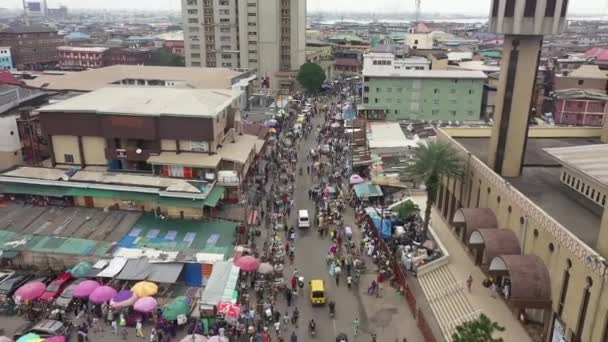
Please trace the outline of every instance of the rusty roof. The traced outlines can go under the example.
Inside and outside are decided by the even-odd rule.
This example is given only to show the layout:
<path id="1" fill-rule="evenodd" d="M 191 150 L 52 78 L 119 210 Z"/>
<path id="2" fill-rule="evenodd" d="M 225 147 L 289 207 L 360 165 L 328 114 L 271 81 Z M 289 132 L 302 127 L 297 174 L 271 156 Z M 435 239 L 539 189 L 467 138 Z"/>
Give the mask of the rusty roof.
<path id="1" fill-rule="evenodd" d="M 514 254 L 518 255 L 521 254 L 521 250 L 518 238 L 512 230 L 507 228 L 500 229 L 492 228 L 487 228 L 485 229 L 477 229 L 473 231 L 469 240 L 469 244 L 474 244 L 473 240 L 477 240 L 475 235 L 478 234 L 481 239 L 484 246 L 484 255 L 482 264 L 489 264 L 493 258 L 499 255 L 510 255 Z"/>

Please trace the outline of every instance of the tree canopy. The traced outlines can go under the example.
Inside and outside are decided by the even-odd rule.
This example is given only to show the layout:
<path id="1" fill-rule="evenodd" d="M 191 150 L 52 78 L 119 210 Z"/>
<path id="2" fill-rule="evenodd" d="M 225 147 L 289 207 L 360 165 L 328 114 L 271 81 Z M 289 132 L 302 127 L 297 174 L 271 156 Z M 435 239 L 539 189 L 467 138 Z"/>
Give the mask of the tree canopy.
<path id="1" fill-rule="evenodd" d="M 409 199 L 404 202 L 398 207 L 398 217 L 402 220 L 406 220 L 419 213 L 420 210 L 418 205 L 411 200 Z"/>
<path id="2" fill-rule="evenodd" d="M 463 174 L 462 162 L 457 152 L 450 144 L 443 142 L 433 142 L 426 145 L 421 145 L 415 148 L 413 158 L 413 163 L 406 167 L 407 173 L 417 181 L 421 182 L 425 185 L 427 194 L 427 204 L 425 210 L 423 230 L 425 235 L 429 224 L 432 205 L 435 203 L 439 186 L 443 177 L 459 177 Z"/>
<path id="3" fill-rule="evenodd" d="M 169 49 L 165 48 L 161 48 L 151 52 L 150 60 L 146 65 L 157 66 L 174 66 L 178 67 L 181 66 L 185 66 L 184 58 L 178 55 L 173 54 Z"/>
<path id="4" fill-rule="evenodd" d="M 297 75 L 297 79 L 300 84 L 310 93 L 315 93 L 319 92 L 323 83 L 326 79 L 326 76 L 323 70 L 318 64 L 307 62 L 301 66 Z"/>
<path id="5" fill-rule="evenodd" d="M 491 321 L 488 317 L 482 314 L 475 320 L 466 322 L 456 327 L 456 331 L 452 337 L 453 342 L 503 342 L 503 338 L 494 338 L 493 335 L 496 332 L 501 332 L 505 330 L 505 328 L 496 322 Z"/>

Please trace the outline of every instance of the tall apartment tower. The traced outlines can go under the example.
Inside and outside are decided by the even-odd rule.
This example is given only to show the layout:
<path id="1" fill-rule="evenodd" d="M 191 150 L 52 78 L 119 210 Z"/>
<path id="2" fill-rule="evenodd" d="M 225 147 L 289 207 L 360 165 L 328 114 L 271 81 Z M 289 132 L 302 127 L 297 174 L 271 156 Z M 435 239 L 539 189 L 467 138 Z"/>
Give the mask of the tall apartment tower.
<path id="1" fill-rule="evenodd" d="M 293 81 L 295 72 L 305 60 L 306 0 L 182 0 L 182 11 L 184 26 L 186 65 L 194 67 L 256 68 L 260 79 L 267 79 L 269 84 L 273 88 L 284 86 Z"/>
<path id="2" fill-rule="evenodd" d="M 516 177 L 520 175 L 526 147 L 529 123 L 533 105 L 535 84 L 544 35 L 558 34 L 563 32 L 568 5 L 568 0 L 493 0 L 491 8 L 489 23 L 489 31 L 504 35 L 504 40 L 500 75 L 496 101 L 496 108 L 490 146 L 488 165 L 504 177 Z"/>

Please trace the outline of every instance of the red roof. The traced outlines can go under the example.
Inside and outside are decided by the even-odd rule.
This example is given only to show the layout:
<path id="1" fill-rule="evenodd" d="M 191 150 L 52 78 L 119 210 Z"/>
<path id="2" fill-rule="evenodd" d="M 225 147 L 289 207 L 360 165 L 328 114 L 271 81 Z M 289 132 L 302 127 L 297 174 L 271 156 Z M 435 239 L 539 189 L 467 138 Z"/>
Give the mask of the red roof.
<path id="1" fill-rule="evenodd" d="M 14 77 L 10 72 L 6 71 L 0 71 L 0 84 L 3 84 L 20 85 L 18 86 L 23 85 L 22 82 L 21 82 Z"/>
<path id="2" fill-rule="evenodd" d="M 584 55 L 586 57 L 596 57 L 599 61 L 600 59 L 601 61 L 600 56 L 603 56 L 603 59 L 606 59 L 607 57 L 608 49 L 600 48 L 596 47 L 586 51 Z"/>
<path id="3" fill-rule="evenodd" d="M 336 58 L 335 60 L 335 64 L 338 65 L 347 66 L 351 66 L 360 67 L 361 65 L 361 61 L 360 63 L 357 59 L 343 58 Z"/>
<path id="4" fill-rule="evenodd" d="M 430 33 L 431 31 L 428 25 L 424 23 L 418 23 L 415 27 L 415 32 L 418 33 Z"/>

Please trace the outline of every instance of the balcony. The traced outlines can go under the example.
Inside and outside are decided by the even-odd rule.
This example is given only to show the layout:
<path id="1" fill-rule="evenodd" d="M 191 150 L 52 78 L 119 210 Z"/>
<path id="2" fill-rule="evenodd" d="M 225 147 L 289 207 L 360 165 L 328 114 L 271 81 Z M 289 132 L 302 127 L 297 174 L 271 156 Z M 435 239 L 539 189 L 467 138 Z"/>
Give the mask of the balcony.
<path id="1" fill-rule="evenodd" d="M 105 151 L 106 159 L 109 160 L 123 159 L 131 161 L 147 161 L 151 154 L 159 154 L 161 149 L 140 149 L 133 147 L 134 148 L 118 149 L 106 148 Z"/>

